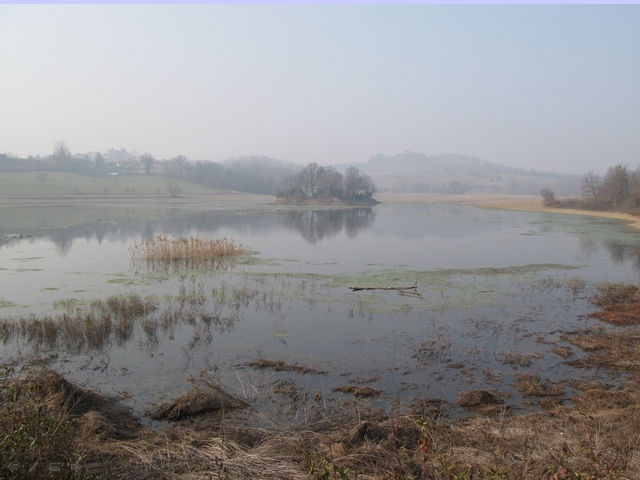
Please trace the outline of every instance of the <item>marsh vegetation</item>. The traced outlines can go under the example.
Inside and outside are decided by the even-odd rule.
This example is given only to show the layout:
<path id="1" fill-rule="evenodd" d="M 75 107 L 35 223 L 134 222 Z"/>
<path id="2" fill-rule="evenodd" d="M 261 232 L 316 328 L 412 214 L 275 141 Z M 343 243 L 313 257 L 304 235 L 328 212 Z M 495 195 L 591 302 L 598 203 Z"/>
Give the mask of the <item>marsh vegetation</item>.
<path id="1" fill-rule="evenodd" d="M 144 269 L 157 272 L 177 272 L 193 270 L 204 270 L 209 269 L 218 270 L 226 268 L 239 256 L 247 253 L 247 249 L 228 238 L 206 238 L 190 237 L 170 238 L 160 235 L 133 244 L 130 249 L 132 260 L 133 269 L 137 270 Z"/>

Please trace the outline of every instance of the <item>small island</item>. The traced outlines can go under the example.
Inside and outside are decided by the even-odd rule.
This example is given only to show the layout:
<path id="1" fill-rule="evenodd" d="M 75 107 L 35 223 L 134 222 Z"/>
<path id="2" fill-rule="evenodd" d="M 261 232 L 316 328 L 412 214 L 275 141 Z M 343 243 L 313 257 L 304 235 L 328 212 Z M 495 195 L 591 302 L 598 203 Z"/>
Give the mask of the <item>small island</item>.
<path id="1" fill-rule="evenodd" d="M 376 191 L 375 185 L 369 175 L 361 173 L 357 167 L 349 167 L 344 175 L 331 166 L 319 166 L 316 162 L 310 163 L 299 172 L 286 178 L 282 189 L 277 192 L 277 204 L 292 205 L 320 205 L 341 206 L 373 206 L 381 203 L 373 198 Z"/>

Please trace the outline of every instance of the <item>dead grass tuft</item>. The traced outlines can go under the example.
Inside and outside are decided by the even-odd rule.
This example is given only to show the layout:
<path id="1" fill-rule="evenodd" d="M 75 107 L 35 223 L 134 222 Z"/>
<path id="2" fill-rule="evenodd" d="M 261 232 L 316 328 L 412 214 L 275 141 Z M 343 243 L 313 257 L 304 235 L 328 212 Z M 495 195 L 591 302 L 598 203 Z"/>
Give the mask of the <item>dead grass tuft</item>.
<path id="1" fill-rule="evenodd" d="M 472 391 L 466 392 L 459 395 L 458 400 L 459 404 L 464 407 L 475 407 L 489 405 L 500 405 L 504 403 L 500 398 L 489 392 L 484 390 L 474 390 Z"/>
<path id="2" fill-rule="evenodd" d="M 609 330 L 599 327 L 563 335 L 564 339 L 584 350 L 589 355 L 585 358 L 580 358 L 566 363 L 577 367 L 590 368 L 596 367 L 633 372 L 640 372 L 640 330 L 636 327 L 629 328 L 624 330 Z"/>
<path id="3" fill-rule="evenodd" d="M 201 380 L 199 385 L 197 385 L 190 391 L 171 402 L 163 403 L 148 413 L 153 420 L 179 420 L 188 417 L 210 412 L 222 412 L 236 409 L 247 408 L 248 404 L 234 397 L 228 393 L 220 386 L 204 380 Z"/>
<path id="4" fill-rule="evenodd" d="M 600 286 L 593 302 L 602 309 L 593 315 L 597 318 L 608 323 L 621 326 L 636 325 L 640 324 L 640 290 L 636 285 L 622 284 L 605 284 Z"/>
<path id="5" fill-rule="evenodd" d="M 294 363 L 291 363 L 280 360 L 257 359 L 250 362 L 246 365 L 262 369 L 267 368 L 276 371 L 289 371 L 299 373 L 308 374 L 306 373 L 315 374 L 326 375 L 328 372 L 316 369 L 312 367 L 299 365 Z"/>
<path id="6" fill-rule="evenodd" d="M 563 388 L 557 385 L 550 385 L 543 383 L 541 379 L 538 375 L 529 373 L 524 373 L 516 376 L 516 378 L 513 384 L 514 388 L 525 397 L 550 397 L 563 395 L 565 391 Z"/>
<path id="7" fill-rule="evenodd" d="M 333 391 L 345 393 L 350 393 L 357 397 L 367 398 L 368 397 L 375 397 L 379 396 L 382 392 L 374 387 L 368 386 L 355 386 L 350 385 L 346 386 L 335 387 L 331 390 Z"/>
<path id="8" fill-rule="evenodd" d="M 576 406 L 585 411 L 592 412 L 600 412 L 604 410 L 609 410 L 626 408 L 632 406 L 636 400 L 631 393 L 619 390 L 611 391 L 612 390 L 592 389 L 581 392 L 574 396 L 572 400 Z"/>

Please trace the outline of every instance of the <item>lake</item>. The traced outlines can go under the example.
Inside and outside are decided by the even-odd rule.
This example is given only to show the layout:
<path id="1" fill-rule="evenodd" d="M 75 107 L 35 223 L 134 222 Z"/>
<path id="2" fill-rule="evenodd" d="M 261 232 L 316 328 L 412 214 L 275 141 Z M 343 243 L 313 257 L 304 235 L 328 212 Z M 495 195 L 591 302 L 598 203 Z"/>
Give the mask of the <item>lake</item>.
<path id="1" fill-rule="evenodd" d="M 517 373 L 532 372 L 572 393 L 570 379 L 585 378 L 612 381 L 605 373 L 570 367 L 566 362 L 583 354 L 574 348 L 568 358 L 552 352 L 564 343 L 560 334 L 597 324 L 591 299 L 602 282 L 637 282 L 640 269 L 640 236 L 623 222 L 586 216 L 488 210 L 464 206 L 389 203 L 366 209 L 316 210 L 270 208 L 229 210 L 161 209 L 142 216 L 135 207 L 86 210 L 76 207 L 25 210 L 19 224 L 3 222 L 0 241 L 1 359 L 18 365 L 38 357 L 71 380 L 119 397 L 141 416 L 153 402 L 170 399 L 191 388 L 190 380 L 203 377 L 218 381 L 257 410 L 292 421 L 304 421 L 311 407 L 329 409 L 353 397 L 334 388 L 368 386 L 382 393 L 362 401 L 385 408 L 395 400 L 405 407 L 420 399 L 441 399 L 449 403 L 450 416 L 464 413 L 455 403 L 458 393 L 478 388 L 496 391 L 517 411 L 529 407 L 511 386 Z M 251 250 L 251 255 L 221 269 L 185 267 L 158 269 L 131 255 L 133 246 L 159 234 L 168 237 L 229 238 Z M 126 295 L 148 303 L 143 312 L 130 318 L 104 313 Z M 301 368 L 280 371 L 250 365 L 260 359 Z M 350 290 L 350 286 L 405 287 L 414 285 L 418 290 Z M 56 221 L 57 215 L 81 219 L 77 223 Z"/>

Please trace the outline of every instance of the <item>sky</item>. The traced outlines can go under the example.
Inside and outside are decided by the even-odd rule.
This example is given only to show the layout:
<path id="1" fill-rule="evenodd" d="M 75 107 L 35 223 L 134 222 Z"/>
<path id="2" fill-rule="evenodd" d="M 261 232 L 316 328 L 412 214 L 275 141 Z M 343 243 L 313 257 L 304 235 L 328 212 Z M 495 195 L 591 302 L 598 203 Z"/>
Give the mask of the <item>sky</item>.
<path id="1" fill-rule="evenodd" d="M 57 141 L 64 140 L 73 154 L 123 148 L 163 159 L 182 154 L 193 160 L 222 161 L 246 155 L 262 155 L 297 164 L 341 165 L 366 162 L 375 154 L 394 155 L 407 151 L 430 155 L 457 153 L 508 166 L 562 173 L 605 173 L 608 167 L 623 162 L 635 168 L 640 162 L 640 5 L 376 5 L 304 4 L 7 5 L 2 4 L 0 16 L 0 153 L 22 156 L 51 154 Z"/>

